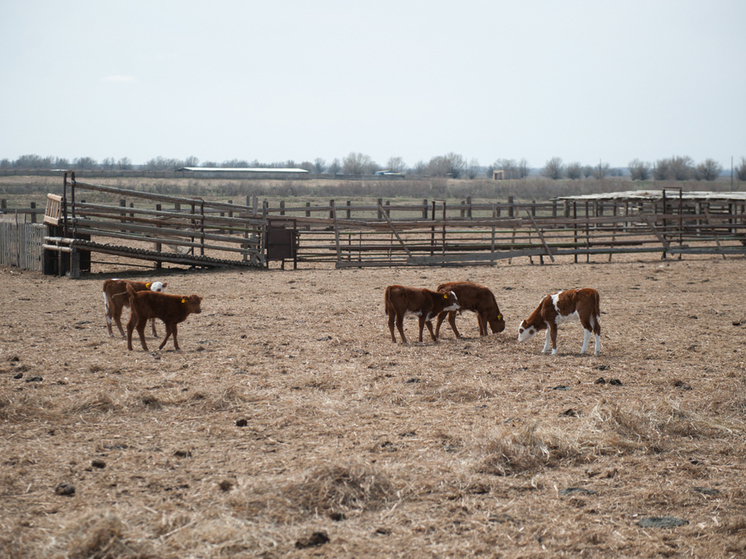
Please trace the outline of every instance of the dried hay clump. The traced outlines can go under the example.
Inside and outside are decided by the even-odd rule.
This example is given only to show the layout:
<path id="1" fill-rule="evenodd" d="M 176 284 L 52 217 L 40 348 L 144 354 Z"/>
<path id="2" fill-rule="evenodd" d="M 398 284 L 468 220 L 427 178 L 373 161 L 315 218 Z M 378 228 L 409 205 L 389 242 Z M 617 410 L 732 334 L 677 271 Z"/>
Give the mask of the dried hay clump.
<path id="1" fill-rule="evenodd" d="M 578 456 L 579 452 L 574 443 L 565 439 L 556 432 L 538 431 L 538 422 L 533 422 L 516 431 L 512 431 L 506 428 L 501 428 L 497 435 L 483 447 L 484 456 L 477 466 L 476 471 L 480 473 L 502 476 L 533 472 L 543 467 L 556 467 L 562 459 Z"/>
<path id="2" fill-rule="evenodd" d="M 269 515 L 274 521 L 289 523 L 300 520 L 310 514 L 333 515 L 352 510 L 375 510 L 398 496 L 397 491 L 386 475 L 370 467 L 358 464 L 346 465 L 323 464 L 307 471 L 300 481 L 294 481 L 283 485 L 273 486 L 265 481 L 250 489 L 246 500 L 240 503 L 234 503 L 241 511 L 252 516 Z"/>
<path id="3" fill-rule="evenodd" d="M 94 394 L 75 401 L 66 411 L 66 414 L 76 415 L 86 413 L 99 413 L 103 414 L 110 413 L 117 410 L 119 406 L 114 400 L 109 393 L 103 392 L 98 392 Z"/>
<path id="4" fill-rule="evenodd" d="M 67 556 L 71 559 L 144 559 L 154 557 L 152 553 L 145 550 L 141 544 L 126 535 L 127 526 L 111 513 L 98 511 L 88 515 L 76 524 L 71 534 L 67 548 Z"/>
<path id="5" fill-rule="evenodd" d="M 251 401 L 251 397 L 248 392 L 248 390 L 240 385 L 233 385 L 218 393 L 208 393 L 201 391 L 196 391 L 187 398 L 188 403 L 196 404 L 199 409 L 206 411 L 228 411 L 240 407 L 241 404 Z"/>

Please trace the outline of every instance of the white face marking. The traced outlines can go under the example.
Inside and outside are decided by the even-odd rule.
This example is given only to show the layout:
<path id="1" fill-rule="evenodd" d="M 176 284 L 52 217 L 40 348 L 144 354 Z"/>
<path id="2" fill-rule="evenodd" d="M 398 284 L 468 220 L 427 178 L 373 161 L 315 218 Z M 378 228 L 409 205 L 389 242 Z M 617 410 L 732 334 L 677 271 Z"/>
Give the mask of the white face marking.
<path id="1" fill-rule="evenodd" d="M 522 321 L 519 329 L 518 342 L 522 342 L 526 341 L 534 336 L 537 332 L 534 326 L 526 327 L 525 322 L 526 321 Z"/>
<path id="2" fill-rule="evenodd" d="M 163 292 L 164 288 L 162 282 L 154 282 L 153 284 L 152 282 L 150 289 L 155 292 Z"/>

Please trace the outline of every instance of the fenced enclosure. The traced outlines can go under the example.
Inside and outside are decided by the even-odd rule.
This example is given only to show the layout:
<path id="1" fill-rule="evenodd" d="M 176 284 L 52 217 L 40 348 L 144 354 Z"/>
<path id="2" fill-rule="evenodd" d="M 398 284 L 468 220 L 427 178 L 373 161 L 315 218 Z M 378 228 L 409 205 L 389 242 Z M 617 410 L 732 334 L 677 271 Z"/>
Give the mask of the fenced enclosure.
<path id="1" fill-rule="evenodd" d="M 350 201 L 288 205 L 283 199 L 270 208 L 269 202 L 247 196 L 244 205 L 76 182 L 74 173 L 69 183 L 66 173 L 62 197 L 49 193 L 44 218 L 47 230 L 41 241 L 3 233 L 3 263 L 24 267 L 38 265 L 21 257 L 20 243 L 38 243 L 43 256 L 36 257 L 45 273 L 76 275 L 91 270 L 91 254 L 100 253 L 147 261 L 160 268 L 164 262 L 197 267 L 242 266 L 264 268 L 274 261 L 300 263 L 332 263 L 337 267 L 495 265 L 499 260 L 525 258 L 542 263 L 560 256 L 588 262 L 595 255 L 660 253 L 663 258 L 693 254 L 746 255 L 746 197 L 744 193 L 683 192 L 679 190 L 637 191 L 559 198 L 544 202 L 508 201 L 474 202 L 469 198 L 456 202 L 439 199 L 394 203 L 382 200 L 354 204 Z M 16 222 L 24 220 L 16 209 Z M 33 248 L 23 248 L 24 253 L 33 254 Z"/>
<path id="2" fill-rule="evenodd" d="M 76 253 L 101 253 L 154 262 L 158 269 L 164 262 L 203 267 L 238 266 L 261 267 L 265 265 L 264 250 L 266 220 L 245 206 L 206 201 L 200 198 L 188 198 L 149 193 L 77 182 L 74 177 L 68 186 L 66 174 L 64 193 L 62 197 L 49 194 L 44 222 L 55 228 L 56 235 L 45 236 L 45 250 L 70 253 L 72 259 L 69 266 L 71 275 L 79 274 L 79 262 L 75 260 Z"/>
<path id="3" fill-rule="evenodd" d="M 266 211 L 273 215 L 272 220 L 292 219 L 297 229 L 297 262 L 335 262 L 337 267 L 420 265 L 494 264 L 497 260 L 523 257 L 554 260 L 554 256 L 571 255 L 576 263 L 584 256 L 587 262 L 593 254 L 659 253 L 663 256 L 703 253 L 728 254 L 746 254 L 746 201 L 742 194 L 683 193 L 679 191 L 637 192 L 558 199 L 543 203 L 513 203 L 472 204 L 468 199 L 460 204 L 449 205 L 443 200 L 423 201 L 421 205 L 395 205 L 379 203 L 367 206 L 337 205 L 333 200 L 328 207 L 283 207 Z M 325 217 L 311 217 L 314 212 Z"/>

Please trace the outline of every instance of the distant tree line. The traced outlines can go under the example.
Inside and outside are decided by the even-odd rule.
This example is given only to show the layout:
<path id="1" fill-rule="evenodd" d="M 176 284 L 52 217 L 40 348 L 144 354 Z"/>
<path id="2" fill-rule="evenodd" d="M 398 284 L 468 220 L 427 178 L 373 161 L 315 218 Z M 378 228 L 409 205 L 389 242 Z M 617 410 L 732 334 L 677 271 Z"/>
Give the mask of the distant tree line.
<path id="1" fill-rule="evenodd" d="M 90 157 L 75 158 L 71 161 L 65 158 L 24 155 L 15 160 L 0 159 L 0 169 L 54 169 L 171 171 L 185 167 L 220 168 L 301 168 L 316 174 L 328 174 L 365 175 L 380 172 L 395 174 L 410 174 L 424 176 L 462 178 L 492 177 L 495 170 L 504 170 L 508 177 L 523 178 L 529 175 L 530 169 L 527 160 L 498 159 L 490 166 L 482 167 L 476 159 L 467 160 L 461 155 L 452 152 L 407 166 L 401 157 L 390 157 L 384 166 L 379 165 L 368 156 L 357 152 L 351 152 L 341 160 L 336 158 L 329 163 L 322 158 L 299 162 L 291 160 L 271 163 L 234 159 L 219 163 L 212 161 L 200 162 L 197 157 L 191 156 L 184 159 L 167 158 L 158 156 L 141 165 L 134 165 L 129 158 L 106 158 L 100 162 Z M 676 156 L 651 163 L 635 159 L 629 162 L 627 169 L 632 180 L 698 180 L 713 181 L 721 174 L 723 167 L 711 158 L 697 164 L 688 156 Z M 539 170 L 542 176 L 554 180 L 563 179 L 578 180 L 591 177 L 601 179 L 625 174 L 625 170 L 620 168 L 610 168 L 609 164 L 600 161 L 597 165 L 583 165 L 576 161 L 565 165 L 560 157 L 553 157 Z M 746 157 L 742 157 L 740 163 L 735 169 L 738 180 L 746 182 Z"/>
<path id="2" fill-rule="evenodd" d="M 697 165 L 689 156 L 675 156 L 668 159 L 661 159 L 652 164 L 636 159 L 630 161 L 627 168 L 632 180 L 676 180 L 680 181 L 694 179 L 699 180 L 714 181 L 719 177 L 723 169 L 721 165 L 710 158 Z M 600 162 L 595 166 L 584 166 L 576 162 L 564 165 L 561 158 L 555 157 L 547 161 L 541 172 L 543 176 L 554 180 L 565 178 L 574 180 L 591 177 L 602 179 L 608 176 L 618 176 L 622 173 L 622 169 L 611 169 L 607 163 Z M 746 158 L 742 157 L 740 163 L 735 169 L 736 175 L 740 181 L 746 181 Z"/>

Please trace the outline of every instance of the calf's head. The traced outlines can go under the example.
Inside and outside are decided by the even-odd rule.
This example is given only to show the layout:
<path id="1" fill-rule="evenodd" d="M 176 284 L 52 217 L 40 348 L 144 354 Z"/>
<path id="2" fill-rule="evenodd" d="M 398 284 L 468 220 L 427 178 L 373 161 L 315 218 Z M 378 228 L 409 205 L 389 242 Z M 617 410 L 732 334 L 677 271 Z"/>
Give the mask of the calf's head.
<path id="1" fill-rule="evenodd" d="M 163 282 L 157 281 L 158 282 L 148 283 L 147 282 L 146 287 L 155 292 L 164 292 L 166 287 L 167 287 L 167 282 Z"/>
<path id="2" fill-rule="evenodd" d="M 488 317 L 487 321 L 493 333 L 498 333 L 502 332 L 505 328 L 505 321 L 503 315 L 500 313 L 496 314 L 496 315 Z"/>
<path id="3" fill-rule="evenodd" d="M 202 297 L 195 295 L 191 295 L 187 297 L 183 297 L 180 301 L 182 305 L 186 305 L 188 312 L 191 313 L 197 314 L 201 313 L 201 305 Z"/>
<path id="4" fill-rule="evenodd" d="M 447 292 L 441 292 L 444 297 L 445 301 L 444 311 L 455 311 L 460 309 L 460 304 L 458 303 L 458 299 L 456 295 L 452 290 Z"/>
<path id="5" fill-rule="evenodd" d="M 528 340 L 532 338 L 537 332 L 536 327 L 527 323 L 524 319 L 519 326 L 518 335 L 518 342 L 523 342 Z"/>

